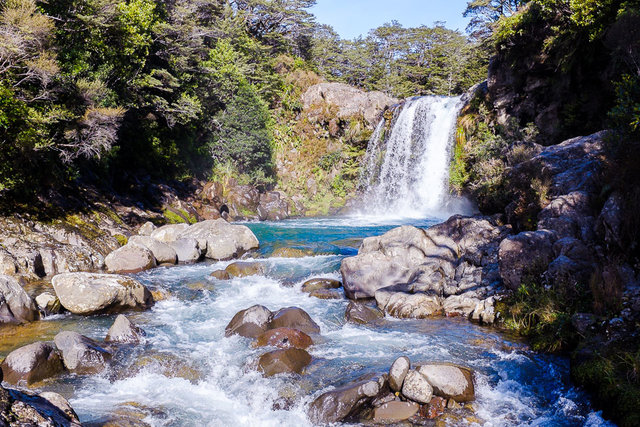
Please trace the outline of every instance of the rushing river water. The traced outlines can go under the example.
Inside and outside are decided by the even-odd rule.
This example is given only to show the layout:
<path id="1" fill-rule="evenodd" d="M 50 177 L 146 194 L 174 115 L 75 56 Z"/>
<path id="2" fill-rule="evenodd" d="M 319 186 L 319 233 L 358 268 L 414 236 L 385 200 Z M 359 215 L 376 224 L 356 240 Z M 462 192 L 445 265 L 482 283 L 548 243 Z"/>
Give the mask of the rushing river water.
<path id="1" fill-rule="evenodd" d="M 505 425 L 556 426 L 609 425 L 592 410 L 584 393 L 574 388 L 569 380 L 567 359 L 532 352 L 522 343 L 504 336 L 494 329 L 478 326 L 460 319 L 402 320 L 387 318 L 378 326 L 366 326 L 344 323 L 344 312 L 348 300 L 323 300 L 312 298 L 300 291 L 301 282 L 312 277 L 338 277 L 341 258 L 355 254 L 362 237 L 381 234 L 399 223 L 372 222 L 364 218 L 347 218 L 290 220 L 271 223 L 248 223 L 261 242 L 261 249 L 252 256 L 267 265 L 266 275 L 222 281 L 209 277 L 212 271 L 226 266 L 228 262 L 207 263 L 156 269 L 136 275 L 149 289 L 166 291 L 170 297 L 158 302 L 150 311 L 130 313 L 129 318 L 147 332 L 147 344 L 118 352 L 112 368 L 97 376 L 66 376 L 43 387 L 66 395 L 84 423 L 100 423 L 117 416 L 158 426 L 309 426 L 305 409 L 312 398 L 331 386 L 346 383 L 370 372 L 385 373 L 396 356 L 406 355 L 413 361 L 448 361 L 468 365 L 477 371 L 475 418 L 451 420 L 449 425 Z M 254 304 L 262 304 L 273 310 L 289 306 L 302 307 L 321 326 L 321 338 L 309 351 L 315 359 L 303 375 L 264 378 L 252 368 L 252 362 L 266 350 L 253 348 L 249 339 L 224 336 L 224 328 L 235 313 Z M 66 315 L 49 319 L 57 328 L 73 329 L 97 339 L 103 339 L 115 316 L 82 317 Z M 312 250 L 314 255 L 302 258 L 267 258 L 276 247 L 294 247 Z M 414 226 L 430 226 L 434 221 L 413 222 Z"/>

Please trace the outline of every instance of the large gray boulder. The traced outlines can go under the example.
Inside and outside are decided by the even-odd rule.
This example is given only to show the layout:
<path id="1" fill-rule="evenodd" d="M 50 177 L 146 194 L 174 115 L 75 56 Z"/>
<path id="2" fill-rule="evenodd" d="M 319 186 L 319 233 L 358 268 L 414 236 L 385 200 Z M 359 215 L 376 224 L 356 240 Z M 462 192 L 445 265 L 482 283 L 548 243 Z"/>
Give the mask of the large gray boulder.
<path id="1" fill-rule="evenodd" d="M 111 274 L 85 273 L 65 273 L 55 276 L 52 280 L 52 285 L 62 306 L 72 313 L 86 315 L 105 312 L 116 312 L 129 309 L 145 309 L 153 305 L 153 297 L 147 288 L 135 279 L 126 276 Z"/>
<path id="2" fill-rule="evenodd" d="M 377 91 L 367 92 L 342 83 L 320 83 L 310 87 L 302 96 L 303 105 L 306 110 L 311 110 L 315 107 L 320 107 L 325 103 L 337 107 L 337 118 L 342 119 L 350 119 L 354 117 L 364 117 L 371 127 L 375 127 L 378 121 L 379 115 L 385 108 L 398 103 L 398 99 L 392 98 L 382 92 Z M 314 116 L 312 110 L 310 116 Z"/>
<path id="3" fill-rule="evenodd" d="M 433 395 L 433 388 L 425 376 L 424 376 L 419 372 L 415 370 L 410 370 L 406 375 L 402 387 L 402 394 L 408 399 L 421 404 L 426 404 L 430 402 Z"/>
<path id="4" fill-rule="evenodd" d="M 385 384 L 383 379 L 372 379 L 349 384 L 329 391 L 317 397 L 309 406 L 308 415 L 313 424 L 329 424 L 339 422 L 360 409 L 365 407 L 378 395 Z"/>
<path id="5" fill-rule="evenodd" d="M 173 247 L 165 243 L 148 236 L 131 236 L 129 239 L 128 244 L 137 245 L 147 249 L 152 253 L 155 258 L 157 264 L 169 263 L 174 265 L 178 260 L 177 253 Z"/>
<path id="6" fill-rule="evenodd" d="M 114 342 L 124 344 L 137 344 L 144 340 L 145 332 L 140 328 L 136 326 L 124 315 L 120 314 L 116 318 L 114 322 L 108 331 L 105 338 L 105 342 Z"/>
<path id="7" fill-rule="evenodd" d="M 69 404 L 63 397 L 56 393 L 50 392 L 44 392 L 38 395 L 13 389 L 5 389 L 0 385 L 0 425 L 15 426 L 62 427 L 81 427 L 78 417 Z"/>
<path id="8" fill-rule="evenodd" d="M 397 392 L 401 390 L 405 378 L 410 368 L 410 362 L 409 358 L 405 356 L 401 356 L 394 361 L 391 366 L 389 372 L 389 378 L 388 376 L 389 385 L 392 391 Z"/>
<path id="9" fill-rule="evenodd" d="M 31 298 L 25 291 L 15 278 L 7 275 L 0 275 L 0 323 L 18 323 L 32 321 L 38 319 L 38 311 L 34 302 Z"/>
<path id="10" fill-rule="evenodd" d="M 58 350 L 49 342 L 37 342 L 18 348 L 7 355 L 1 366 L 5 381 L 12 384 L 24 384 L 29 385 L 57 375 L 64 370 L 61 356 Z"/>
<path id="11" fill-rule="evenodd" d="M 307 334 L 316 334 L 320 332 L 320 328 L 304 310 L 296 307 L 290 307 L 286 308 L 282 308 L 272 314 L 269 324 L 269 329 L 283 328 L 291 328 L 299 330 Z"/>
<path id="12" fill-rule="evenodd" d="M 105 259 L 105 265 L 108 272 L 115 273 L 136 273 L 156 266 L 156 260 L 152 252 L 147 248 L 140 244 L 128 244 L 110 253 Z"/>
<path id="13" fill-rule="evenodd" d="M 185 232 L 181 234 L 181 238 L 194 238 L 200 242 L 204 241 L 207 245 L 206 257 L 211 259 L 220 260 L 228 259 L 237 257 L 249 250 L 258 248 L 259 244 L 258 240 L 248 227 L 241 225 L 233 225 L 222 219 L 204 221 L 191 225 Z"/>
<path id="14" fill-rule="evenodd" d="M 64 331 L 57 334 L 54 339 L 55 344 L 62 354 L 65 367 L 71 371 L 81 374 L 91 374 L 100 372 L 108 366 L 108 362 L 112 357 L 111 353 L 95 341 L 76 332 L 70 331 Z"/>
<path id="15" fill-rule="evenodd" d="M 378 290 L 375 294 L 375 298 L 378 305 L 384 312 L 394 317 L 401 318 L 425 318 L 440 314 L 442 311 L 442 297 L 421 292 L 414 292 L 410 289 L 404 289 L 397 286 Z"/>
<path id="16" fill-rule="evenodd" d="M 225 335 L 230 336 L 236 334 L 245 337 L 256 338 L 269 329 L 269 323 L 272 316 L 272 311 L 261 305 L 255 305 L 246 309 L 236 313 L 225 329 Z"/>
<path id="17" fill-rule="evenodd" d="M 183 233 L 189 228 L 189 224 L 170 224 L 159 227 L 151 232 L 150 237 L 151 237 L 162 242 L 168 243 L 176 240 L 180 238 Z"/>
<path id="18" fill-rule="evenodd" d="M 510 236 L 502 241 L 499 248 L 499 264 L 500 274 L 506 286 L 511 289 L 517 289 L 521 284 L 523 279 L 529 276 L 535 277 L 543 273 L 554 258 L 554 254 L 553 245 L 556 239 L 556 234 L 548 230 L 539 230 L 522 232 L 516 235 Z"/>
<path id="19" fill-rule="evenodd" d="M 287 201 L 281 197 L 280 192 L 270 191 L 271 192 L 261 193 L 259 199 L 259 203 L 257 207 L 258 216 L 261 221 L 267 220 L 272 221 L 285 219 L 289 217 L 289 205 Z"/>
<path id="20" fill-rule="evenodd" d="M 467 402 L 475 399 L 475 393 L 473 379 L 473 373 L 470 369 L 452 364 L 436 363 L 422 365 L 417 369 L 420 374 L 425 377 L 433 389 L 433 394 L 449 399 L 453 399 L 457 402 Z"/>
<path id="21" fill-rule="evenodd" d="M 206 248 L 201 248 L 198 240 L 191 238 L 180 238 L 176 240 L 168 243 L 168 245 L 177 253 L 178 262 L 183 263 L 193 263 L 199 261 L 206 250 Z"/>

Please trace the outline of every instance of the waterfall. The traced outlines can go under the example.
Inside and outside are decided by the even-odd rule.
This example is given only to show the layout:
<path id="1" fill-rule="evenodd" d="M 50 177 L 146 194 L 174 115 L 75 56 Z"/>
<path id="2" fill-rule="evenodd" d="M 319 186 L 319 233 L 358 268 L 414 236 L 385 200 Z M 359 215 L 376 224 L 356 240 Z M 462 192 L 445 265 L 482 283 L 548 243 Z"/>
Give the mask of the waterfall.
<path id="1" fill-rule="evenodd" d="M 425 96 L 408 100 L 394 116 L 393 121 L 382 118 L 370 140 L 364 162 L 361 180 L 365 214 L 369 214 L 399 217 L 422 217 L 447 211 L 447 205 L 452 200 L 448 191 L 449 165 L 457 115 L 461 104 L 460 97 Z"/>

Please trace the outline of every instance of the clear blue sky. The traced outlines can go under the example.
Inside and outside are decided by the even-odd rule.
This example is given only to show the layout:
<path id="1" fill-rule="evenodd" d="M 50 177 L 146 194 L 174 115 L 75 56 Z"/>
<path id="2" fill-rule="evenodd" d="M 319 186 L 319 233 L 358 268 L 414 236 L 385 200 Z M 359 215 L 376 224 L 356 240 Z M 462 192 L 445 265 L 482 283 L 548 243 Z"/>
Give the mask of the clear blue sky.
<path id="1" fill-rule="evenodd" d="M 317 0 L 316 5 L 309 10 L 316 16 L 318 23 L 331 25 L 342 38 L 352 39 L 360 35 L 366 35 L 370 29 L 378 27 L 395 19 L 405 27 L 416 27 L 422 25 L 432 26 L 435 21 L 446 21 L 445 27 L 452 29 L 458 29 L 464 32 L 468 19 L 462 17 L 468 0 Z"/>

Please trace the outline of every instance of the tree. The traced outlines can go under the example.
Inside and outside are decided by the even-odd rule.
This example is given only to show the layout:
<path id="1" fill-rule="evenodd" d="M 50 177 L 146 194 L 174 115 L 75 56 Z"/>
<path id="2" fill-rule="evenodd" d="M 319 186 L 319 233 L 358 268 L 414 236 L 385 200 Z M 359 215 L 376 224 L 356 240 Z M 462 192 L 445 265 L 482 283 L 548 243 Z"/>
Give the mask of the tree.
<path id="1" fill-rule="evenodd" d="M 467 7 L 462 15 L 465 17 L 470 17 L 471 19 L 467 27 L 467 31 L 474 39 L 485 39 L 492 33 L 494 23 L 498 21 L 501 17 L 510 16 L 517 12 L 528 0 L 472 0 L 467 3 Z"/>

